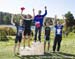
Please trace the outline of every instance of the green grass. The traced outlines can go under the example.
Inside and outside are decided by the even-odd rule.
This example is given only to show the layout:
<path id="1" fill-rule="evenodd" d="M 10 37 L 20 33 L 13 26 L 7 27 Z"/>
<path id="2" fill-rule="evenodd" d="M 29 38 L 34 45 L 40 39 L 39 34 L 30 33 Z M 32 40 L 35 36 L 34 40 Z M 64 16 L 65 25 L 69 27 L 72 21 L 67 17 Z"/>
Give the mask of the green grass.
<path id="1" fill-rule="evenodd" d="M 48 59 L 52 58 L 55 59 L 53 58 L 58 59 L 59 58 L 60 59 L 64 59 L 62 58 L 67 59 L 66 57 L 70 58 L 75 59 L 75 33 L 70 33 L 67 37 L 63 37 L 61 45 L 61 48 L 60 53 L 52 53 L 53 39 L 53 35 L 51 35 L 51 43 L 50 52 L 47 53 L 43 56 L 36 56 L 24 57 L 14 56 L 13 51 L 14 44 L 14 40 L 11 40 L 7 42 L 2 42 L 1 40 L 0 45 L 0 59 Z M 42 39 L 42 41 L 43 41 L 43 40 Z"/>

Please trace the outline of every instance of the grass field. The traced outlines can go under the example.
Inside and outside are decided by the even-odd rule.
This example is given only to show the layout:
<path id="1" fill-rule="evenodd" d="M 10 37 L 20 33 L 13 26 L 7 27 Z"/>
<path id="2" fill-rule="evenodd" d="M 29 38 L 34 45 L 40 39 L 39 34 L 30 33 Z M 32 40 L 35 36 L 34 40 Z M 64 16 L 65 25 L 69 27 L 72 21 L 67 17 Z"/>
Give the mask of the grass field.
<path id="1" fill-rule="evenodd" d="M 75 59 L 75 33 L 70 33 L 67 37 L 63 37 L 63 40 L 62 41 L 60 53 L 52 53 L 52 51 L 53 39 L 51 36 L 51 44 L 50 51 L 44 55 L 42 56 L 28 56 L 24 57 L 14 56 L 13 51 L 14 44 L 14 40 L 10 40 L 7 42 L 0 42 L 0 59 L 67 59 L 67 58 L 71 59 Z"/>

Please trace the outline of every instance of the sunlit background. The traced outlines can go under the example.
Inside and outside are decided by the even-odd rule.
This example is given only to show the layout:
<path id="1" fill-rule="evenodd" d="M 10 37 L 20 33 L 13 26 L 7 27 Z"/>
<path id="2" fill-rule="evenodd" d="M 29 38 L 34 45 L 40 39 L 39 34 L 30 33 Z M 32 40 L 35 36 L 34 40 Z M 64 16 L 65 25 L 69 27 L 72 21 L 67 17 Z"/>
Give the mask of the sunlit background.
<path id="1" fill-rule="evenodd" d="M 72 12 L 75 17 L 75 9 L 74 11 L 75 4 L 75 0 L 0 0 L 0 11 L 5 12 L 14 13 L 15 14 L 20 13 L 20 7 L 24 6 L 26 9 L 24 12 L 24 14 L 32 14 L 32 9 L 35 8 L 36 15 L 39 9 L 42 10 L 42 15 L 44 12 L 44 6 L 47 6 L 48 10 L 48 15 L 46 16 L 53 17 L 54 17 L 55 14 L 59 15 L 58 16 L 58 18 L 62 18 L 62 15 L 68 12 L 69 11 L 71 11 L 71 14 Z"/>

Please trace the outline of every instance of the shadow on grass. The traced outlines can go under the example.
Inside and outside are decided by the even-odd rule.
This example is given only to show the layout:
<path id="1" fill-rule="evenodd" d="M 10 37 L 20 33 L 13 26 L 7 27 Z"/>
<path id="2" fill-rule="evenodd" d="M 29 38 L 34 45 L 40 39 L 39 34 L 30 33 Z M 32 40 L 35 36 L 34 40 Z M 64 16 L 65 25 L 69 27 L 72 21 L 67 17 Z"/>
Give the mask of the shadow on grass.
<path id="1" fill-rule="evenodd" d="M 34 55 L 22 56 L 16 56 L 19 57 L 21 59 L 68 59 L 66 58 L 70 59 L 74 59 L 75 57 L 75 55 L 74 54 L 70 54 L 62 52 L 58 52 L 60 53 L 56 52 L 57 53 L 50 52 L 51 53 L 46 53 L 43 55 Z"/>
<path id="2" fill-rule="evenodd" d="M 61 54 L 65 56 L 71 56 L 75 57 L 75 55 L 73 54 L 72 54 L 61 52 L 58 53 Z"/>

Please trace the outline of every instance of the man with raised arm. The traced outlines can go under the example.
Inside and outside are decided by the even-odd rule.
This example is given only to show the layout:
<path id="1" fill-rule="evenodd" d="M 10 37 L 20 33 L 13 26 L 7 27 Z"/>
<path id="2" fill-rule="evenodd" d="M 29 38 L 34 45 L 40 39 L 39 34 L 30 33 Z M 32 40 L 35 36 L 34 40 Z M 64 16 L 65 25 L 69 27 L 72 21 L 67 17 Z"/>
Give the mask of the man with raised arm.
<path id="1" fill-rule="evenodd" d="M 44 17 L 47 15 L 47 7 L 45 5 L 45 12 L 42 16 L 41 14 L 41 10 L 38 11 L 38 15 L 35 16 L 35 10 L 33 9 L 34 20 L 35 26 L 35 36 L 34 39 L 36 43 L 37 37 L 37 33 L 39 33 L 38 38 L 41 43 L 41 32 L 43 24 Z"/>
<path id="2" fill-rule="evenodd" d="M 65 25 L 65 21 L 63 17 L 64 23 L 62 25 L 60 21 L 61 20 L 57 20 L 57 16 L 56 15 L 54 21 L 55 33 L 55 37 L 53 47 L 53 52 L 55 52 L 57 46 L 57 52 L 61 51 L 60 50 L 61 43 L 62 39 L 62 33 L 64 24 Z"/>

